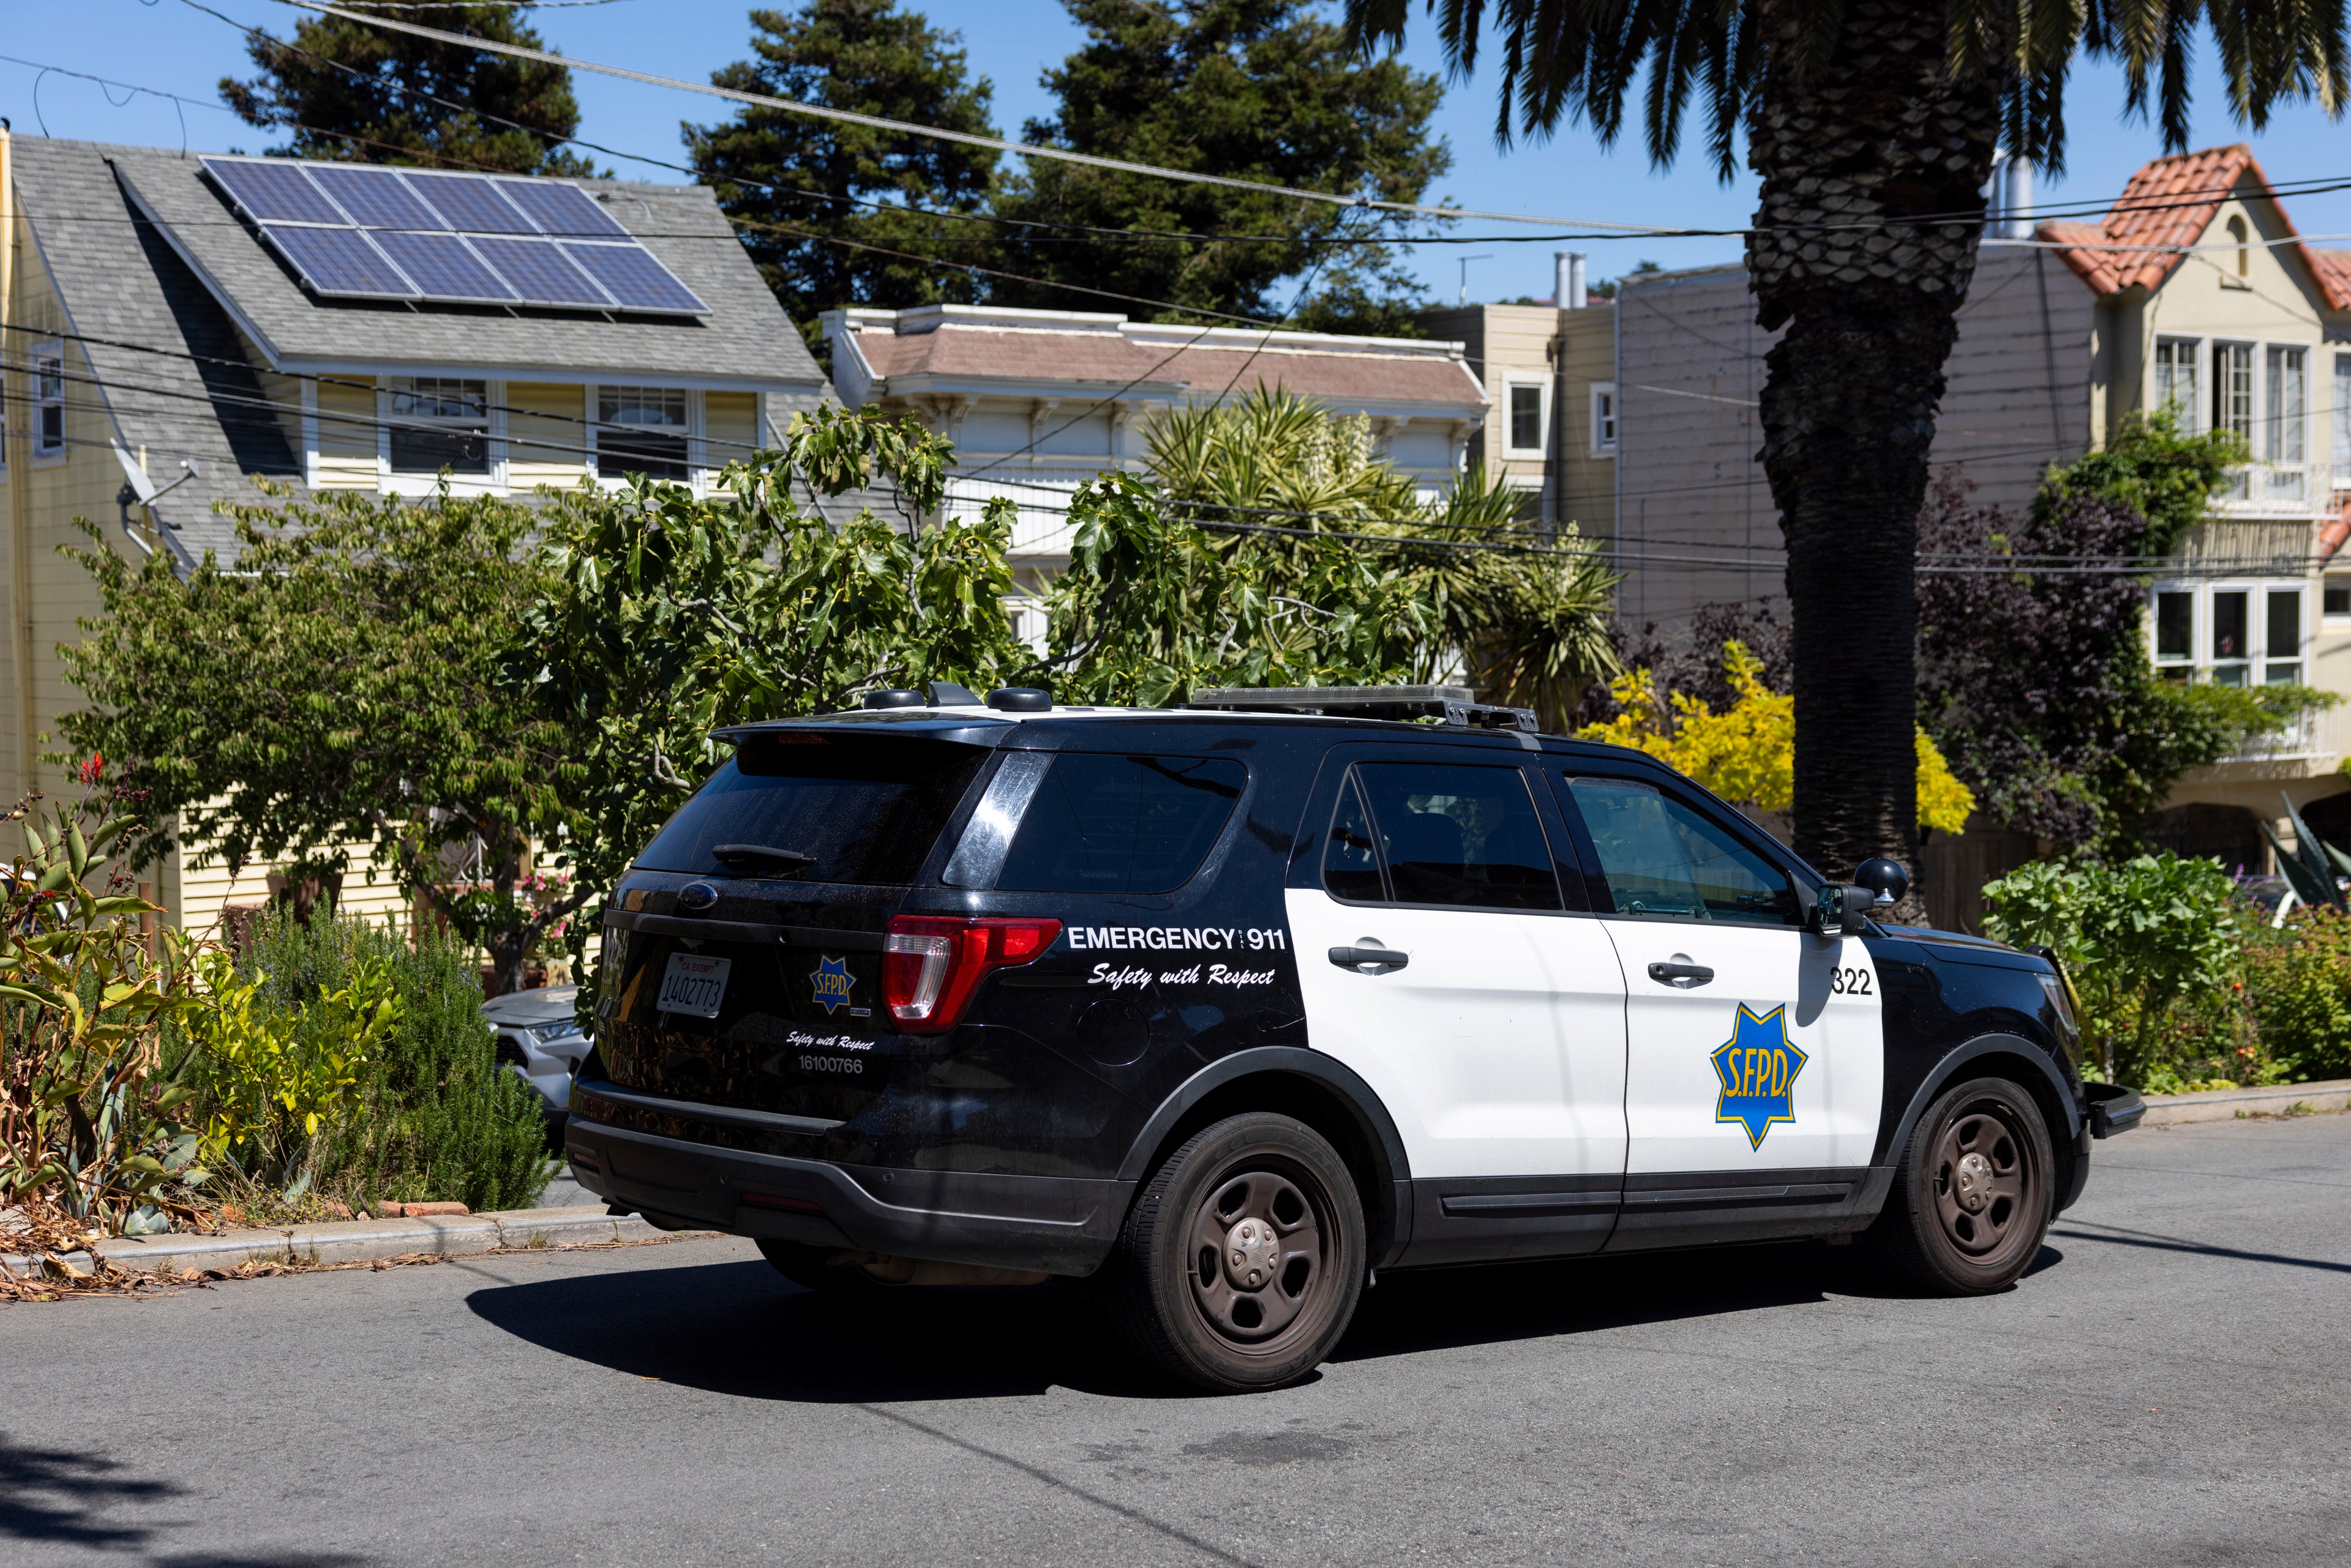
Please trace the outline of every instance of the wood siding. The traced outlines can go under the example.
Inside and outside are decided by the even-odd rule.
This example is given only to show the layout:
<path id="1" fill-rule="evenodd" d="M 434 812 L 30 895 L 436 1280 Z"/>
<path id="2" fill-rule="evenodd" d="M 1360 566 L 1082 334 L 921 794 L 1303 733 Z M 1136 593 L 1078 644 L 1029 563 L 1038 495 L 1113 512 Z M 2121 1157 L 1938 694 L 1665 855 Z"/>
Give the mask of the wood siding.
<path id="1" fill-rule="evenodd" d="M 1756 328 L 1743 268 L 1731 266 L 1629 282 L 1621 296 L 1619 530 L 1625 581 L 1619 594 L 1625 615 L 1635 622 L 1680 622 L 1708 602 L 1778 602 L 1784 598 L 1779 522 L 1757 455 L 1762 443 L 1757 412 L 1766 354 L 1779 336 Z M 1983 500 L 2022 507 L 2048 465 L 2079 456 L 2090 445 L 2096 313 L 2089 289 L 2046 250 L 1988 246 L 1980 257 L 1950 359 L 1933 454 L 1937 467 L 1958 465 Z M 1667 555 L 1716 557 L 1707 564 L 1660 559 Z"/>
<path id="2" fill-rule="evenodd" d="M 747 462 L 758 443 L 757 395 L 753 393 L 712 392 L 704 394 L 704 415 L 705 465 L 715 473 L 733 463 Z"/>
<path id="3" fill-rule="evenodd" d="M 372 379 L 344 379 L 320 377 L 315 393 L 317 452 L 315 483 L 321 489 L 377 489 L 381 474 L 377 394 Z"/>
<path id="4" fill-rule="evenodd" d="M 512 382 L 505 389 L 508 484 L 515 491 L 527 492 L 542 484 L 566 489 L 575 486 L 592 473 L 587 455 L 589 413 L 584 385 Z"/>

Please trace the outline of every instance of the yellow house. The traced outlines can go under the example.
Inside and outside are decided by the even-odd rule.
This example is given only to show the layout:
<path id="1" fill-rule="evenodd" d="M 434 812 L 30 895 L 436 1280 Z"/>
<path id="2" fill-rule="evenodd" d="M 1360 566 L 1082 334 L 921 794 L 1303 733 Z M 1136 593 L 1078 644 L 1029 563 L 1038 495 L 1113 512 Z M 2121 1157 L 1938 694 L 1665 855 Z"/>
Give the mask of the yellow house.
<path id="1" fill-rule="evenodd" d="M 454 490 L 529 498 L 539 485 L 615 484 L 633 471 L 706 487 L 726 463 L 774 444 L 791 413 L 820 402 L 823 378 L 705 188 L 611 182 L 569 182 L 228 157 L 11 136 L 0 130 L 0 547 L 8 635 L 0 641 L 0 787 L 7 800 L 61 781 L 38 760 L 58 716 L 80 706 L 56 651 L 99 606 L 83 568 L 58 554 L 78 516 L 105 525 L 111 547 L 134 559 L 160 551 L 183 569 L 235 547 L 217 504 L 258 499 L 258 478 L 309 494 L 340 490 L 425 497 L 447 476 Z M 174 852 L 155 873 L 159 900 L 190 927 L 211 925 L 224 902 L 261 902 L 269 867 L 247 867 L 239 883 Z M 361 909 L 395 906 L 395 890 L 352 882 L 345 899 Z"/>
<path id="2" fill-rule="evenodd" d="M 2043 223 L 2037 230 L 2095 297 L 2087 390 L 2092 430 L 2108 434 L 2129 413 L 2168 407 L 2187 428 L 2232 430 L 2245 439 L 2252 459 L 2152 585 L 2147 632 L 2155 665 L 2168 679 L 2243 685 L 2302 681 L 2351 699 L 2351 561 L 2337 557 L 2351 530 L 2351 254 L 2305 246 L 2247 146 L 2239 145 L 2158 159 L 2139 170 L 2110 212 L 2097 224 Z M 2184 779 L 2154 825 L 2158 841 L 2255 870 L 2267 862 L 2256 821 L 2282 817 L 2282 795 L 2291 798 L 2315 833 L 2351 844 L 2351 788 L 2339 770 L 2351 725 L 2349 706 L 2310 715 L 2294 729 Z"/>

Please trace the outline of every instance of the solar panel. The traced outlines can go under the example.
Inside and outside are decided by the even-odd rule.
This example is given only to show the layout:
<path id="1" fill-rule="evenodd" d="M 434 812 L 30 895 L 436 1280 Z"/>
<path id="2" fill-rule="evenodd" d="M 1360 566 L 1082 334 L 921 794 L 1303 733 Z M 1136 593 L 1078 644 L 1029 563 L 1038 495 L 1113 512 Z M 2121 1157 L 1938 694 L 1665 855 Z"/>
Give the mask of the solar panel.
<path id="1" fill-rule="evenodd" d="M 311 175 L 360 227 L 370 229 L 437 230 L 449 227 L 405 185 L 398 172 L 389 168 L 340 165 L 312 165 Z"/>
<path id="2" fill-rule="evenodd" d="M 509 179 L 494 182 L 499 190 L 531 219 L 543 233 L 562 238 L 629 239 L 629 233 L 592 198 L 574 186 L 555 183 Z"/>
<path id="3" fill-rule="evenodd" d="M 373 166 L 210 155 L 200 160 L 206 172 L 299 274 L 305 286 L 319 296 L 703 315 L 710 308 L 586 192 L 562 182 Z"/>
<path id="4" fill-rule="evenodd" d="M 285 225 L 264 225 L 262 230 L 319 294 L 412 299 L 419 297 L 419 290 L 390 263 L 363 233 L 352 229 Z"/>
<path id="5" fill-rule="evenodd" d="M 554 244 L 546 240 L 479 236 L 473 242 L 484 257 L 504 276 L 525 302 L 578 308 L 610 308 L 612 303 L 601 289 L 577 268 L 569 264 Z"/>
<path id="6" fill-rule="evenodd" d="M 313 183 L 301 164 L 280 161 L 230 161 L 205 157 L 199 162 L 250 216 L 259 223 L 287 222 L 342 225 L 348 221 Z"/>
<path id="7" fill-rule="evenodd" d="M 526 216 L 499 194 L 496 185 L 507 183 L 450 174 L 411 172 L 404 178 L 445 219 L 447 227 L 469 233 L 530 235 L 536 232 Z"/>
<path id="8" fill-rule="evenodd" d="M 564 254 L 604 287 L 623 309 L 665 312 L 702 313 L 708 309 L 703 301 L 640 246 L 564 243 L 560 247 Z"/>
<path id="9" fill-rule="evenodd" d="M 370 235 L 417 285 L 426 298 L 504 304 L 516 302 L 517 295 L 507 283 L 468 247 L 463 237 L 448 234 L 381 230 Z"/>

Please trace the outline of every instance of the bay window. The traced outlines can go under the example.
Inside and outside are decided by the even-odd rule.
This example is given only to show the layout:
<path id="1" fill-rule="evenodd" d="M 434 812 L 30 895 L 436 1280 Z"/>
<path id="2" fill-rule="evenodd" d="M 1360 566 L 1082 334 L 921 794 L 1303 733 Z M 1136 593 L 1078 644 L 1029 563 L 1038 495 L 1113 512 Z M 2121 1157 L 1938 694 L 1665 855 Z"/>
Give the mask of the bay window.
<path id="1" fill-rule="evenodd" d="M 2150 616 L 2153 660 L 2158 677 L 2177 682 L 2207 681 L 2216 685 L 2297 684 L 2304 680 L 2306 632 L 2305 590 L 2302 584 L 2273 582 L 2160 586 L 2153 592 Z M 2326 605 L 2333 611 L 2335 593 L 2331 583 Z"/>

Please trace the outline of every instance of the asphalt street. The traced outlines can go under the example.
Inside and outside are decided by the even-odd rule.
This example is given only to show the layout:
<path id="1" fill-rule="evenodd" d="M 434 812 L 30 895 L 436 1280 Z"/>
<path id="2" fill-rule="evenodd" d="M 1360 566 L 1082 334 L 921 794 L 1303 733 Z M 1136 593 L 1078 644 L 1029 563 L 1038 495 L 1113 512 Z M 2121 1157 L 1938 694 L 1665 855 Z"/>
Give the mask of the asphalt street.
<path id="1" fill-rule="evenodd" d="M 1883 1288 L 1845 1249 L 1808 1246 L 1387 1277 L 1334 1360 L 1306 1385 L 1251 1398 L 1196 1396 L 1138 1375 L 1080 1300 L 1063 1291 L 909 1292 L 876 1309 L 841 1310 L 789 1286 L 740 1241 L 700 1241 L 234 1283 L 160 1299 L 0 1307 L 0 1563 L 1769 1563 L 2237 1564 L 2351 1562 L 2351 1117 L 2143 1130 L 2102 1145 L 2089 1191 L 2018 1288 L 1989 1300 L 1927 1300 Z"/>

